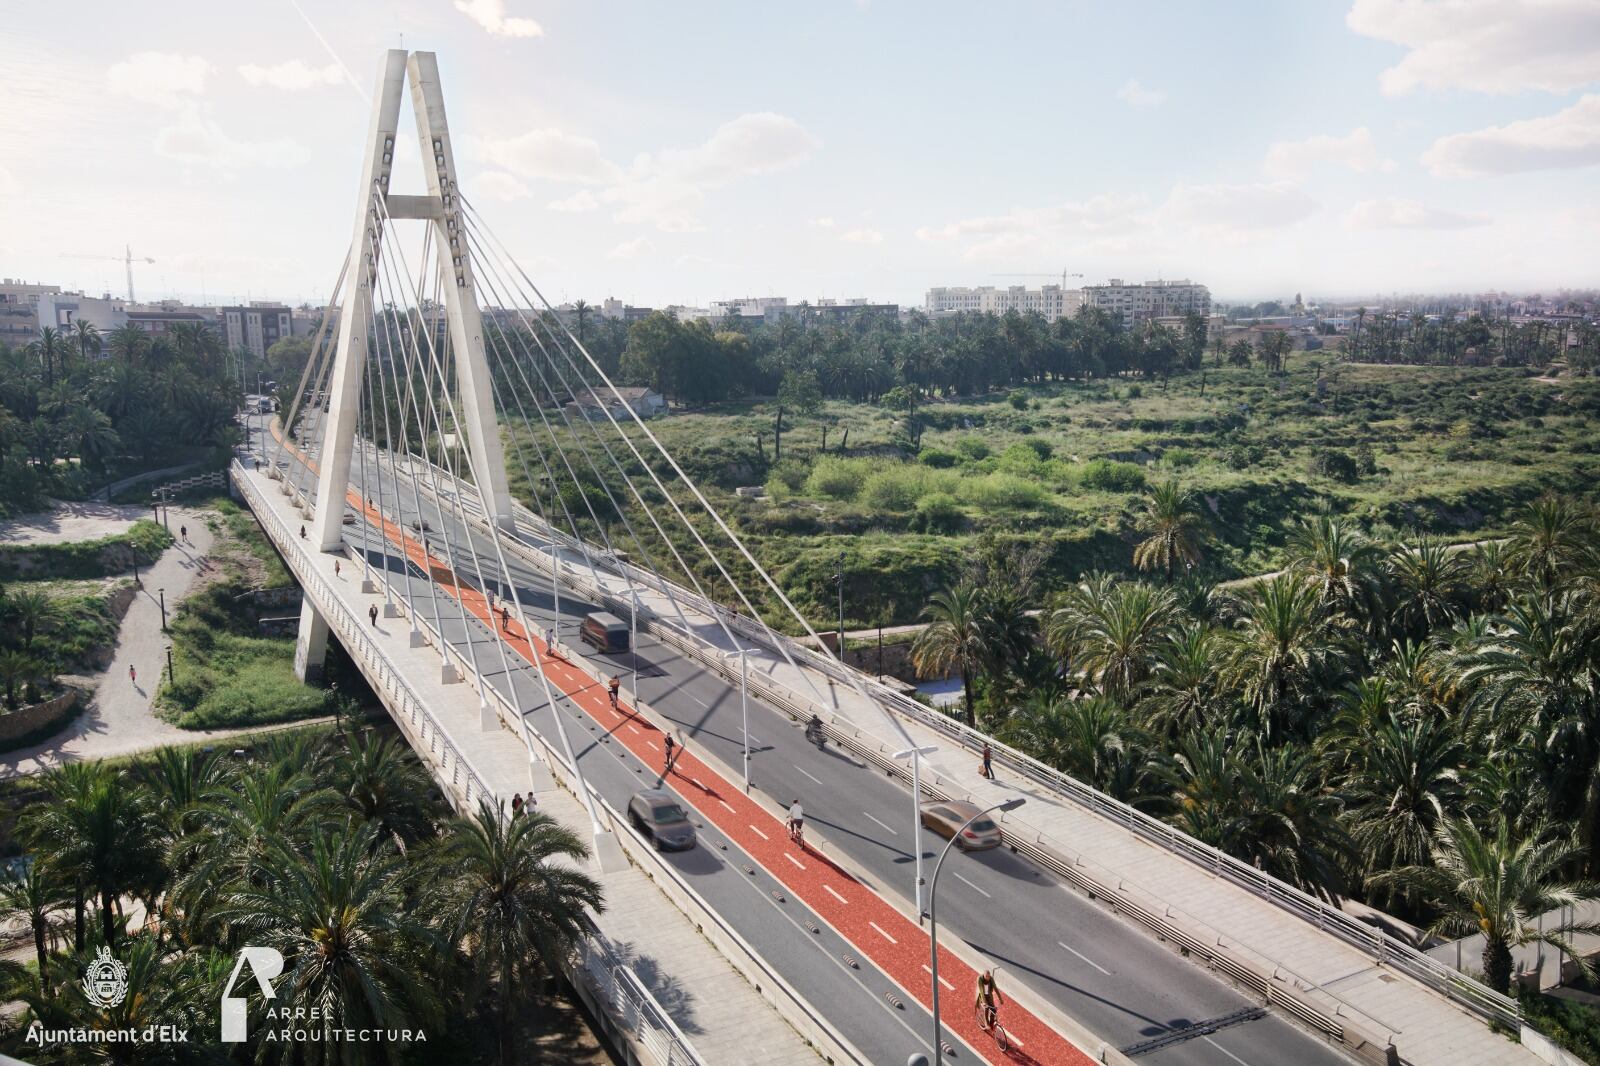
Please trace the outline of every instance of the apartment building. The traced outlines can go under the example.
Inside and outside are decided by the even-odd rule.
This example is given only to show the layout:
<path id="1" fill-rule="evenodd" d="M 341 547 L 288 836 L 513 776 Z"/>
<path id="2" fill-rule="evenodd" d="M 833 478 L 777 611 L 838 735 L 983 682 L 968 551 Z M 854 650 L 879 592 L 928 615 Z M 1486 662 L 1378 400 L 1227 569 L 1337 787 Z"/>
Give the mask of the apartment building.
<path id="1" fill-rule="evenodd" d="M 230 350 L 245 349 L 264 360 L 266 351 L 279 340 L 293 335 L 291 308 L 285 305 L 258 301 L 245 306 L 221 307 L 218 312 L 226 345 Z"/>
<path id="2" fill-rule="evenodd" d="M 1209 316 L 1211 304 L 1209 289 L 1188 279 L 1147 281 L 1141 284 L 1129 284 L 1120 279 L 1110 279 L 1106 285 L 1086 286 L 1081 290 L 1084 304 L 1120 317 L 1125 326 L 1152 319 L 1170 316 L 1180 316 L 1193 312 Z"/>
<path id="3" fill-rule="evenodd" d="M 38 338 L 39 324 L 37 304 L 41 295 L 60 293 L 59 286 L 23 282 L 19 279 L 4 278 L 0 283 L 0 344 L 15 348 L 23 347 Z"/>
<path id="4" fill-rule="evenodd" d="M 925 310 L 931 317 L 967 312 L 984 312 L 1000 314 L 1013 310 L 1023 313 L 1036 312 L 1051 320 L 1074 315 L 1083 302 L 1082 290 L 1065 288 L 1059 285 L 1047 285 L 1035 290 L 1019 285 L 1000 288 L 991 286 L 975 287 L 938 287 L 929 289 L 925 299 Z"/>

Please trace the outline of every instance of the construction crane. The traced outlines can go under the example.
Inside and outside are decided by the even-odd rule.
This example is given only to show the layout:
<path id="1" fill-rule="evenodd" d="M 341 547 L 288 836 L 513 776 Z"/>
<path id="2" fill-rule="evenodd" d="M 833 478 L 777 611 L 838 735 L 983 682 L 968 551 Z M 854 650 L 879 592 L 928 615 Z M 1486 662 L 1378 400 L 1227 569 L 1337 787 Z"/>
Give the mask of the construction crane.
<path id="1" fill-rule="evenodd" d="M 113 261 L 125 263 L 127 282 L 127 297 L 129 304 L 135 301 L 132 266 L 135 261 L 151 264 L 157 262 L 152 258 L 144 257 L 136 259 L 132 254 L 130 246 L 125 246 L 125 253 L 123 257 L 61 253 L 61 257 L 88 260 Z"/>
<path id="2" fill-rule="evenodd" d="M 1033 277 L 1040 278 L 1045 277 L 1054 278 L 1058 276 L 1053 273 L 1004 273 L 989 275 L 993 277 Z M 1066 288 L 1068 277 L 1081 278 L 1085 276 L 1081 273 L 1072 273 L 1064 270 L 1059 275 L 1061 288 Z"/>

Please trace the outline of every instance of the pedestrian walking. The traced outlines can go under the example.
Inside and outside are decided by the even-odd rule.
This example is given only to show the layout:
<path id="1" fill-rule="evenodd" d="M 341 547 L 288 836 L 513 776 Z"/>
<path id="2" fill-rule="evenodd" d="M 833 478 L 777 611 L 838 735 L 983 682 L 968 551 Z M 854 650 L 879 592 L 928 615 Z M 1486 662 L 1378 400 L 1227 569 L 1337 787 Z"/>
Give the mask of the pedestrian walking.
<path id="1" fill-rule="evenodd" d="M 502 603 L 500 608 L 502 627 L 505 631 L 509 633 L 509 605 Z"/>
<path id="2" fill-rule="evenodd" d="M 372 627 L 376 629 L 379 611 L 377 606 L 374 604 L 369 606 L 369 619 Z"/>
<path id="3" fill-rule="evenodd" d="M 306 529 L 303 523 L 299 529 L 299 535 L 300 539 L 306 539 Z"/>
<path id="4" fill-rule="evenodd" d="M 130 663 L 129 672 L 130 682 L 136 685 L 137 683 L 137 676 L 135 666 Z"/>
<path id="5" fill-rule="evenodd" d="M 608 685 L 609 700 L 612 710 L 618 709 L 618 702 L 620 687 L 620 679 L 617 675 L 613 675 L 609 680 Z"/>
<path id="6" fill-rule="evenodd" d="M 335 559 L 335 574 L 336 578 L 340 578 L 342 569 L 340 560 Z"/>
<path id="7" fill-rule="evenodd" d="M 524 805 L 524 801 L 520 791 L 514 795 L 512 802 L 511 809 L 513 818 L 519 816 L 523 813 Z"/>
<path id="8" fill-rule="evenodd" d="M 188 541 L 187 529 L 186 525 L 180 525 L 180 535 L 182 540 L 186 542 Z"/>
<path id="9" fill-rule="evenodd" d="M 669 774 L 672 769 L 675 741 L 671 735 L 667 735 L 664 742 L 665 750 L 665 754 L 664 775 Z"/>
<path id="10" fill-rule="evenodd" d="M 992 751 L 989 743 L 985 742 L 982 749 L 982 755 L 981 774 L 986 778 L 992 780 L 994 775 L 992 769 Z"/>

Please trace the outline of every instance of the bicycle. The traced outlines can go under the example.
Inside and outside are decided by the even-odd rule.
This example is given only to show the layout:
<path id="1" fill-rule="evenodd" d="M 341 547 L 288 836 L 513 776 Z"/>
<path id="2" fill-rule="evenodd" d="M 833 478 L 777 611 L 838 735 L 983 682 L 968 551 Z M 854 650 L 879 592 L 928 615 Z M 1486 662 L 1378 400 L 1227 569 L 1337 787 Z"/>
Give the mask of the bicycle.
<path id="1" fill-rule="evenodd" d="M 997 1007 L 992 1004 L 978 1004 L 976 1008 L 977 1023 L 981 1029 L 992 1036 L 1000 1050 L 1004 1051 L 1009 1049 L 1009 1035 L 999 1021 Z"/>

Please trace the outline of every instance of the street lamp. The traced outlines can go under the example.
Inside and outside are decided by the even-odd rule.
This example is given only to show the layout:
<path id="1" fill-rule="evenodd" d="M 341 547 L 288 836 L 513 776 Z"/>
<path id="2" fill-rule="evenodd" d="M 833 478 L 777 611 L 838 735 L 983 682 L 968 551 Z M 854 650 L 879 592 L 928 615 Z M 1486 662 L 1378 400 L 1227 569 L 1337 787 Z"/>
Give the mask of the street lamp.
<path id="1" fill-rule="evenodd" d="M 912 769 L 912 798 L 913 830 L 911 838 L 915 864 L 915 885 L 914 900 L 920 924 L 923 913 L 923 888 L 924 884 L 922 864 L 920 801 L 920 758 L 938 751 L 934 746 L 912 748 L 894 753 L 893 758 L 897 760 L 910 760 Z"/>
<path id="2" fill-rule="evenodd" d="M 158 588 L 158 593 L 160 600 L 160 607 L 162 619 L 162 632 L 168 632 L 168 627 L 167 612 L 165 607 L 164 594 L 164 587 Z"/>
<path id="3" fill-rule="evenodd" d="M 838 589 L 838 655 L 841 665 L 845 660 L 844 609 L 844 577 L 845 557 L 841 555 L 839 561 L 839 570 L 834 576 Z"/>
<path id="4" fill-rule="evenodd" d="M 637 618 L 639 602 L 637 589 L 630 585 L 630 638 L 632 685 L 632 698 L 636 708 L 639 701 L 638 653 L 638 639 Z"/>
<path id="5" fill-rule="evenodd" d="M 1018 797 L 991 806 L 973 815 L 955 831 L 941 852 L 935 867 L 930 893 L 929 913 L 930 927 L 930 967 L 932 975 L 933 1054 L 935 1061 L 942 1061 L 941 1045 L 942 1041 L 939 1001 L 939 984 L 937 946 L 936 897 L 938 877 L 944 861 L 952 847 L 968 827 L 978 819 L 995 810 L 1006 812 L 1012 811 L 1025 804 L 1025 799 Z"/>
<path id="6" fill-rule="evenodd" d="M 750 754 L 748 725 L 747 676 L 747 648 L 741 644 L 739 651 L 741 674 L 741 708 L 743 739 L 743 763 L 744 789 L 747 795 L 751 789 L 750 774 Z"/>
<path id="7" fill-rule="evenodd" d="M 169 684 L 175 684 L 175 675 L 172 656 L 172 647 L 169 643 L 166 647 L 167 672 Z"/>
<path id="8" fill-rule="evenodd" d="M 137 587 L 142 587 L 142 582 L 140 578 L 137 561 L 137 557 L 134 557 L 131 562 L 133 578 Z"/>

